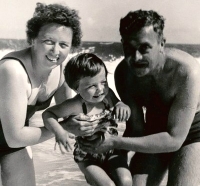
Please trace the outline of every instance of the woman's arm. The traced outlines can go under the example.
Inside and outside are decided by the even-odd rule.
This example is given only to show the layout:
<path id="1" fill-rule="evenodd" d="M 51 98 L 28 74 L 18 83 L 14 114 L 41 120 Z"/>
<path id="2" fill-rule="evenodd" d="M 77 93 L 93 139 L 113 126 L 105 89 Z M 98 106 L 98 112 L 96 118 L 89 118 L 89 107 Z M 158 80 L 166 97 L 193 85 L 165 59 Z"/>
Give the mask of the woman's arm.
<path id="1" fill-rule="evenodd" d="M 24 126 L 25 124 L 26 113 L 27 111 L 28 98 L 30 95 L 31 89 L 31 85 L 27 82 L 29 82 L 27 75 L 24 69 L 18 61 L 12 60 L 7 60 L 6 62 L 2 62 L 0 66 L 0 87 L 4 87 L 0 89 L 0 115 L 3 131 L 7 142 L 9 146 L 15 148 L 22 147 L 30 145 L 34 145 L 44 141 L 52 137 L 52 133 L 43 127 L 42 128 L 32 127 L 28 127 Z"/>
<path id="2" fill-rule="evenodd" d="M 68 86 L 66 82 L 62 82 L 62 84 L 60 88 L 58 89 L 54 95 L 55 100 L 56 104 L 59 104 L 68 99 L 72 97 L 72 91 L 69 86 Z"/>

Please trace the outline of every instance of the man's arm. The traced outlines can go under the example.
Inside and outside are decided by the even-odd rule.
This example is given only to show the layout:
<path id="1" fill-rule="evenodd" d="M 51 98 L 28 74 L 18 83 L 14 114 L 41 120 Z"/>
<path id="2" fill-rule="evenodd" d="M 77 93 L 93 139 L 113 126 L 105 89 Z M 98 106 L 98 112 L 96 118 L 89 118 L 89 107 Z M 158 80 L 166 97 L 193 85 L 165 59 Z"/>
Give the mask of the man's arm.
<path id="1" fill-rule="evenodd" d="M 141 127 L 142 121 L 141 123 L 142 118 L 138 117 L 141 115 L 141 110 L 138 105 L 134 102 L 131 103 L 131 96 L 127 99 L 123 92 L 130 92 L 126 89 L 122 90 L 124 85 L 120 80 L 116 78 L 116 86 L 120 96 L 122 100 L 130 106 L 132 112 L 131 117 L 127 124 L 127 128 L 124 137 L 116 136 L 108 137 L 110 136 L 105 136 L 104 142 L 98 146 L 96 152 L 104 152 L 111 149 L 122 149 L 132 151 L 147 153 L 157 153 L 172 152 L 177 150 L 181 147 L 183 143 L 186 138 L 193 120 L 196 112 L 199 111 L 199 102 L 200 90 L 199 85 L 200 79 L 199 75 L 200 73 L 199 66 L 194 66 L 191 68 L 187 66 L 186 68 L 182 66 L 174 75 L 173 81 L 174 80 L 173 84 L 175 92 L 171 106 L 168 116 L 167 131 L 145 136 L 131 137 L 141 133 L 142 134 L 143 127 Z M 89 151 L 94 149 L 94 145 L 86 142 L 82 143 L 84 150 Z M 122 78 L 126 73 L 121 73 L 122 66 L 119 67 L 116 72 L 115 77 L 120 74 Z M 162 123 L 159 124 L 162 125 Z"/>
<path id="2" fill-rule="evenodd" d="M 196 112 L 199 100 L 199 93 L 200 95 L 199 86 L 199 70 L 193 69 L 193 71 L 187 72 L 188 74 L 180 81 L 179 77 L 177 78 L 176 83 L 177 88 L 176 92 L 176 96 L 175 96 L 168 115 L 167 131 L 159 133 L 146 136 L 133 138 L 134 137 L 126 137 L 120 138 L 122 137 L 110 138 L 110 142 L 113 146 L 113 148 L 122 149 L 140 152 L 149 153 L 155 153 L 170 152 L 178 150 L 182 145 L 188 133 Z"/>

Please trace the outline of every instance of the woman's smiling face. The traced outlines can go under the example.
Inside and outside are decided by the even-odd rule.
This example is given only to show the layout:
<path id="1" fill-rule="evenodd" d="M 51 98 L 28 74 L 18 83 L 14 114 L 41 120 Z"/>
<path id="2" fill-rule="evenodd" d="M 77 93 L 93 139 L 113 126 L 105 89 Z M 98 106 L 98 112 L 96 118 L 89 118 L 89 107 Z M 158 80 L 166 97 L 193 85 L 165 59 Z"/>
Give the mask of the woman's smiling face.
<path id="1" fill-rule="evenodd" d="M 58 24 L 54 23 L 50 23 L 46 25 L 45 25 L 41 28 L 37 37 L 32 41 L 36 63 L 40 63 L 43 69 L 44 68 L 54 68 L 62 63 L 67 57 L 70 51 L 71 47 L 73 34 L 71 28 Z"/>

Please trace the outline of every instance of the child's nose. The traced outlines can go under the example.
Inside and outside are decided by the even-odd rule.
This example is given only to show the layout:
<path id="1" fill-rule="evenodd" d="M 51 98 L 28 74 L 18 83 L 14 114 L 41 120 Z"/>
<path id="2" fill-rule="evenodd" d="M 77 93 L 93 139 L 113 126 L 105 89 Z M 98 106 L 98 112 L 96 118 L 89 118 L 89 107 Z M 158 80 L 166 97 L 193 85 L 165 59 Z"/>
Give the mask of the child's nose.
<path id="1" fill-rule="evenodd" d="M 99 92 L 103 91 L 104 87 L 102 84 L 99 84 L 97 88 L 98 93 Z"/>

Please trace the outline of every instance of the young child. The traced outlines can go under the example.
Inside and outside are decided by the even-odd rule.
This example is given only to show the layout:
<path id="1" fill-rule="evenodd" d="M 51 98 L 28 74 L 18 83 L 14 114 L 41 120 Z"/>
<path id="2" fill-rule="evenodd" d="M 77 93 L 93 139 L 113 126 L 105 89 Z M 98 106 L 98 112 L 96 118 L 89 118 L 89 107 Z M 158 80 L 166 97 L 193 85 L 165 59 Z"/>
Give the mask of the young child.
<path id="1" fill-rule="evenodd" d="M 116 120 L 120 122 L 128 120 L 130 113 L 130 108 L 122 102 L 118 100 L 113 91 L 108 87 L 107 78 L 107 70 L 105 65 L 102 60 L 97 57 L 96 55 L 88 53 L 80 54 L 70 60 L 66 65 L 64 73 L 67 84 L 78 94 L 76 96 L 63 102 L 59 105 L 56 105 L 46 110 L 43 114 L 44 125 L 55 134 L 56 142 L 60 143 L 68 149 L 68 134 L 57 121 L 61 118 L 64 118 L 82 113 L 82 116 L 86 118 L 90 121 L 98 120 L 99 122 L 92 136 L 82 136 L 90 140 L 94 140 L 98 134 L 107 132 L 111 135 L 117 135 L 117 127 Z M 122 155 L 120 151 L 112 150 L 108 152 L 100 154 L 91 153 L 87 153 L 81 150 L 78 143 L 75 143 L 74 159 L 90 184 L 101 186 L 115 185 L 120 186 L 132 186 L 132 177 L 129 171 L 127 163 L 126 156 Z M 112 119 L 114 115 L 114 119 Z"/>

